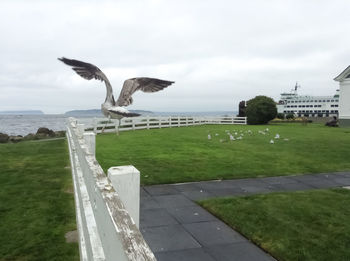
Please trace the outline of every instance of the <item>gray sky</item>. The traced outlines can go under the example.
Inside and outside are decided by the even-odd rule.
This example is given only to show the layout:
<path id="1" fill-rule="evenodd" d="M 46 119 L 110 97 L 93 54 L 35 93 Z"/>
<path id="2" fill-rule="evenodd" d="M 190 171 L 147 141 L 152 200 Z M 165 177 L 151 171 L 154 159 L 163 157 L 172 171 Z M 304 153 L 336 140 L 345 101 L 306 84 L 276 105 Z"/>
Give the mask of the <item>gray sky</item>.
<path id="1" fill-rule="evenodd" d="M 158 93 L 148 94 L 139 92 L 134 95 L 134 104 L 127 108 L 157 111 L 192 111 L 237 110 L 239 101 L 249 99 L 259 95 L 266 95 L 278 100 L 280 92 L 292 90 L 297 80 L 301 84 L 300 94 L 319 95 L 332 95 L 339 86 L 332 79 L 350 64 L 350 21 L 349 17 L 350 1 L 330 0 L 252 0 L 246 1 L 190 0 L 100 1 L 74 0 L 68 1 L 2 0 L 0 4 L 0 30 L 1 34 L 0 49 L 0 110 L 40 109 L 47 113 L 62 113 L 69 110 L 99 108 L 105 97 L 105 85 L 98 81 L 86 81 L 56 59 L 63 56 L 93 63 L 105 72 L 112 84 L 116 98 L 125 79 L 140 76 L 145 76 L 176 81 L 174 85 Z"/>

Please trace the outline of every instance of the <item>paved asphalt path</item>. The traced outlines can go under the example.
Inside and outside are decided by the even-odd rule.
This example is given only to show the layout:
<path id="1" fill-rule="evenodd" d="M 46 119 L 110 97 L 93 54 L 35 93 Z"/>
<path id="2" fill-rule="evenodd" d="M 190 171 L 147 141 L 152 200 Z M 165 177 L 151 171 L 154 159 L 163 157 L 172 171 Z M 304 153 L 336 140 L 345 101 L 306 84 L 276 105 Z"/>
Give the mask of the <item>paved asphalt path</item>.
<path id="1" fill-rule="evenodd" d="M 287 176 L 249 179 L 208 181 L 178 184 L 146 186 L 141 187 L 140 229 L 146 241 L 154 253 L 158 261 L 240 261 L 266 261 L 275 259 L 228 226 L 195 203 L 195 200 L 226 196 L 238 196 L 264 193 L 318 189 L 350 186 L 350 172 L 338 172 L 336 173 L 328 173 L 308 175 Z"/>

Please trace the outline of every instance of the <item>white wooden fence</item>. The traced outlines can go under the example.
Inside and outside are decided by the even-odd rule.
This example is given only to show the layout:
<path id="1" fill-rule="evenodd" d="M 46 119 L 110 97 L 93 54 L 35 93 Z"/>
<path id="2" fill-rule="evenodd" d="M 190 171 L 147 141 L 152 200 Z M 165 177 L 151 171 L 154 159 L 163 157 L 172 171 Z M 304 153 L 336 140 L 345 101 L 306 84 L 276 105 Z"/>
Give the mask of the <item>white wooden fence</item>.
<path id="1" fill-rule="evenodd" d="M 75 118 L 69 118 L 67 124 L 67 136 L 69 148 L 73 179 L 77 221 L 79 236 L 80 259 L 85 261 L 96 260 L 112 260 L 129 261 L 133 260 L 142 261 L 156 261 L 154 255 L 143 238 L 138 228 L 139 224 L 140 174 L 138 170 L 132 166 L 125 166 L 111 167 L 106 176 L 95 157 L 95 137 L 105 126 L 105 132 L 116 132 L 118 125 L 118 120 L 108 123 L 106 118 L 99 119 L 95 118 L 92 124 L 79 124 Z M 246 124 L 246 118 L 230 117 L 180 117 L 139 117 L 122 119 L 119 131 L 158 128 L 166 128 L 208 124 Z M 89 133 L 84 130 L 91 130 Z"/>
<path id="2" fill-rule="evenodd" d="M 118 131 L 137 130 L 141 129 L 164 128 L 179 127 L 199 125 L 208 124 L 247 124 L 247 117 L 237 117 L 233 116 L 221 117 L 190 117 L 186 116 L 154 117 L 149 116 L 146 117 L 123 118 Z M 118 120 L 111 120 L 109 123 L 107 118 L 94 118 L 94 121 L 90 124 L 88 128 L 96 133 L 100 133 L 103 127 L 105 128 L 104 132 L 116 132 L 119 124 Z"/>
<path id="3" fill-rule="evenodd" d="M 135 260 L 156 261 L 154 255 L 147 244 L 144 240 L 138 228 L 139 220 L 139 199 L 140 179 L 139 172 L 132 166 L 125 166 L 113 167 L 108 170 L 108 178 L 96 160 L 95 155 L 95 133 L 91 132 L 84 132 L 85 126 L 77 123 L 75 119 L 69 118 L 67 125 L 67 133 L 72 171 L 76 209 L 77 223 L 79 237 L 80 259 L 85 261 L 96 260 L 113 260 L 128 261 Z"/>

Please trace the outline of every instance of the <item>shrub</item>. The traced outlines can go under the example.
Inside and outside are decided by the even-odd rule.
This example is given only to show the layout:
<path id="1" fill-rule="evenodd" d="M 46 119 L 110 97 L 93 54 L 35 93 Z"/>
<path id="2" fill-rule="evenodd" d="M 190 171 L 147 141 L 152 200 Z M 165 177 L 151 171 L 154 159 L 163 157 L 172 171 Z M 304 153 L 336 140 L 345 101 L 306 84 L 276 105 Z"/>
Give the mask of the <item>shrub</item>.
<path id="1" fill-rule="evenodd" d="M 286 119 L 291 120 L 289 119 L 294 119 L 294 114 L 290 113 L 286 115 Z"/>
<path id="2" fill-rule="evenodd" d="M 276 117 L 279 119 L 283 120 L 285 117 L 283 113 L 278 113 Z"/>
<path id="3" fill-rule="evenodd" d="M 265 124 L 276 117 L 277 113 L 277 109 L 276 104 L 273 99 L 266 96 L 256 96 L 256 97 L 252 99 L 247 102 L 246 113 L 248 124 Z"/>

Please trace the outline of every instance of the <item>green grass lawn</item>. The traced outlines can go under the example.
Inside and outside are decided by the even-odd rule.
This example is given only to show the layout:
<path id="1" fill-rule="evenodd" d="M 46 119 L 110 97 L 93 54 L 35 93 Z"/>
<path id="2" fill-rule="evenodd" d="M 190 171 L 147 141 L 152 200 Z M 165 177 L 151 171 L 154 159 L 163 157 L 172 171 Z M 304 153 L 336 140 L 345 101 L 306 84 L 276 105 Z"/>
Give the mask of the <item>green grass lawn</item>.
<path id="1" fill-rule="evenodd" d="M 330 190 L 318 190 L 302 192 L 282 193 L 276 193 L 244 197 L 226 198 L 220 198 L 203 201 L 199 203 L 222 220 L 270 253 L 280 261 L 306 261 L 310 260 L 325 261 L 341 261 L 350 260 L 350 210 L 348 207 L 350 203 L 350 190 L 342 189 L 332 189 Z"/>
<path id="2" fill-rule="evenodd" d="M 121 132 L 119 136 L 112 134 L 97 135 L 97 159 L 105 171 L 111 166 L 126 165 L 133 165 L 141 171 L 141 184 L 156 184 L 197 181 L 202 180 L 259 177 L 350 170 L 350 130 L 342 128 L 331 128 L 316 124 L 309 124 L 305 126 L 298 124 L 279 124 L 274 125 L 255 126 L 243 125 L 210 125 L 175 128 L 144 130 Z M 242 132 L 244 135 L 242 140 L 230 141 L 224 130 L 229 130 L 233 135 L 236 131 L 238 135 Z M 274 144 L 270 144 L 270 140 L 278 133 L 280 137 Z M 270 130 L 264 135 L 257 132 L 267 128 Z M 207 136 L 210 131 L 212 139 L 208 140 Z M 251 135 L 247 133 L 248 129 L 252 131 Z M 215 136 L 216 132 L 220 136 Z"/>
<path id="3" fill-rule="evenodd" d="M 78 243 L 65 243 L 65 233 L 76 229 L 74 200 L 72 192 L 72 183 L 69 165 L 69 159 L 66 141 L 63 139 L 47 141 L 30 141 L 13 144 L 0 144 L 0 245 L 0 260 L 79 260 L 79 254 Z"/>

